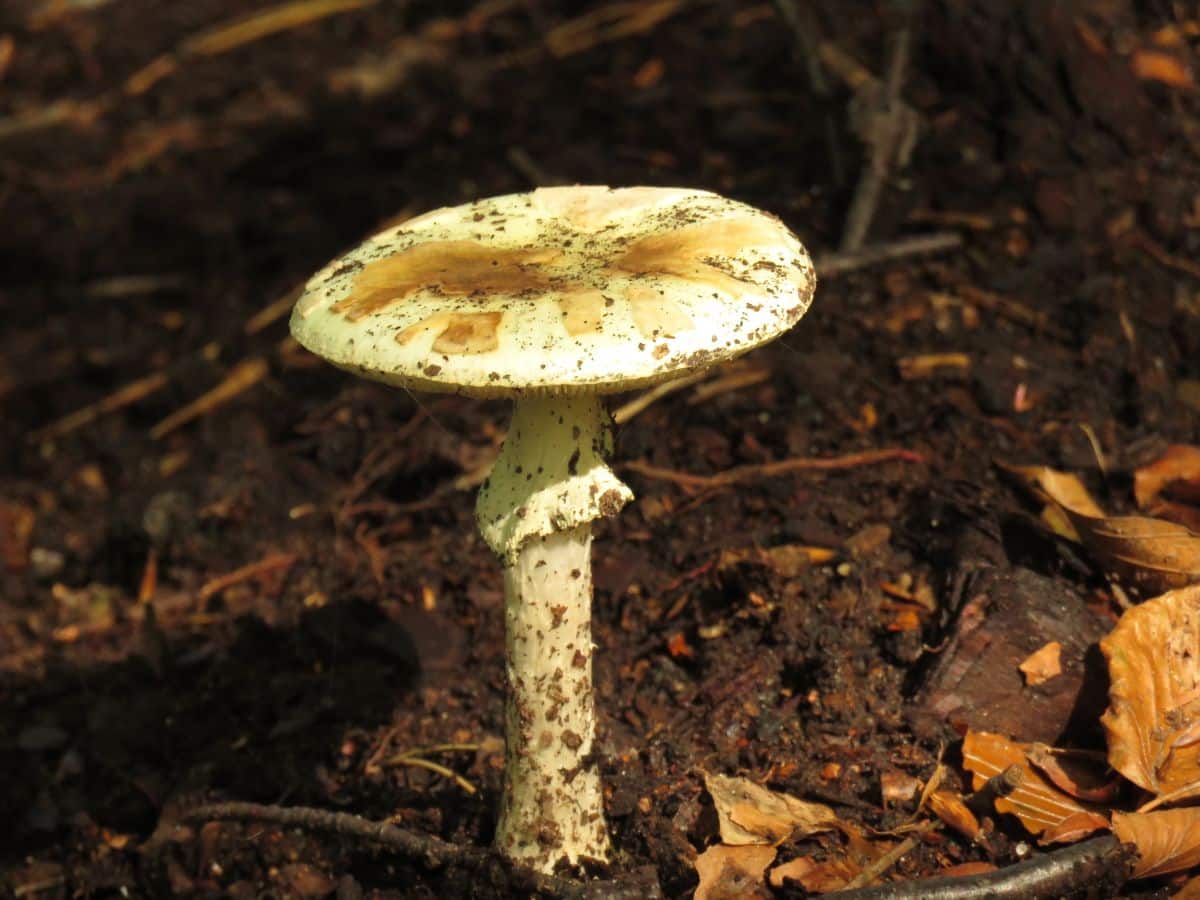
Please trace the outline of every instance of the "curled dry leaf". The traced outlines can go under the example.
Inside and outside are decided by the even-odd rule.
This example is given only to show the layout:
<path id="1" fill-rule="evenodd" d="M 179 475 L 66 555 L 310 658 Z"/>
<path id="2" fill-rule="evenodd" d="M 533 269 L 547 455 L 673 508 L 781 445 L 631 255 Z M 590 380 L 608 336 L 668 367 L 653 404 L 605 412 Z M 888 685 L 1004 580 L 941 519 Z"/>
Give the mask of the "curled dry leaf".
<path id="1" fill-rule="evenodd" d="M 1134 476 L 1134 495 L 1139 508 L 1146 509 L 1162 494 L 1177 500 L 1193 503 L 1200 503 L 1200 447 L 1188 445 L 1169 445 L 1161 457 L 1154 462 L 1137 470 Z"/>
<path id="2" fill-rule="evenodd" d="M 772 869 L 767 879 L 774 888 L 785 888 L 787 880 L 797 882 L 809 893 L 822 893 L 839 890 L 860 873 L 862 868 L 845 858 L 835 858 L 818 862 L 809 857 L 798 857 Z"/>
<path id="3" fill-rule="evenodd" d="M 987 780 L 1013 766 L 1018 767 L 1021 773 L 1020 783 L 1009 794 L 995 798 L 996 812 L 1014 814 L 1031 833 L 1042 836 L 1048 832 L 1051 838 L 1059 839 L 1054 829 L 1071 819 L 1070 834 L 1077 834 L 1085 821 L 1093 824 L 1091 830 L 1107 827 L 1109 821 L 1096 811 L 1089 809 L 1065 793 L 1059 790 L 1031 766 L 1026 755 L 1030 746 L 1011 741 L 1000 735 L 984 732 L 968 732 L 964 740 L 963 751 L 964 765 L 973 775 L 973 789 L 980 790 Z"/>
<path id="4" fill-rule="evenodd" d="M 1200 585 L 1169 592 L 1126 611 L 1113 631 L 1099 643 L 1108 664 L 1110 679 L 1110 706 L 1101 720 L 1108 733 L 1109 764 L 1139 786 L 1159 795 L 1170 794 L 1173 799 L 1200 795 Z"/>
<path id="5" fill-rule="evenodd" d="M 1018 668 L 1024 676 L 1026 684 L 1032 686 L 1039 685 L 1057 676 L 1062 673 L 1061 658 L 1062 644 L 1057 641 L 1049 641 L 1019 664 Z"/>
<path id="6" fill-rule="evenodd" d="M 1031 764 L 1057 787 L 1077 799 L 1093 803 L 1109 803 L 1114 800 L 1123 781 L 1117 776 L 1112 774 L 1108 766 L 1098 760 L 1101 755 L 1086 751 L 1058 750 L 1036 741 L 1028 747 L 1026 757 Z"/>
<path id="7" fill-rule="evenodd" d="M 777 845 L 794 835 L 802 837 L 832 829 L 839 821 L 833 810 L 822 804 L 803 801 L 789 795 L 771 791 L 745 778 L 704 773 L 705 784 L 713 798 L 719 821 L 721 841 L 728 845 L 766 844 Z"/>
<path id="8" fill-rule="evenodd" d="M 970 840 L 974 840 L 979 837 L 981 829 L 977 818 L 966 806 L 962 798 L 955 792 L 947 790 L 939 790 L 929 795 L 929 808 L 942 822 Z"/>
<path id="9" fill-rule="evenodd" d="M 1113 813 L 1112 829 L 1121 842 L 1135 844 L 1139 857 L 1134 872 L 1134 877 L 1147 877 L 1186 870 L 1200 863 L 1200 808 L 1191 807 L 1145 813 Z"/>
<path id="10" fill-rule="evenodd" d="M 1105 516 L 1077 477 L 1045 467 L 1001 466 L 1025 481 L 1028 486 L 1061 508 L 1078 539 L 1109 573 L 1122 579 L 1131 587 L 1151 594 L 1183 586 L 1200 579 L 1200 535 L 1183 526 L 1164 520 L 1138 516 Z M 1056 529 L 1063 533 L 1061 521 Z"/>
<path id="11" fill-rule="evenodd" d="M 1185 90 L 1192 90 L 1196 87 L 1192 71 L 1185 58 L 1178 54 L 1154 48 L 1136 49 L 1131 58 L 1131 65 L 1134 73 L 1139 79 L 1158 82 L 1169 87 Z"/>
<path id="12" fill-rule="evenodd" d="M 757 845 L 731 846 L 722 844 L 712 846 L 696 858 L 694 865 L 699 877 L 699 883 L 692 900 L 742 900 L 746 898 L 766 898 L 770 896 L 763 883 L 763 874 L 775 857 L 777 851 L 773 846 Z"/>

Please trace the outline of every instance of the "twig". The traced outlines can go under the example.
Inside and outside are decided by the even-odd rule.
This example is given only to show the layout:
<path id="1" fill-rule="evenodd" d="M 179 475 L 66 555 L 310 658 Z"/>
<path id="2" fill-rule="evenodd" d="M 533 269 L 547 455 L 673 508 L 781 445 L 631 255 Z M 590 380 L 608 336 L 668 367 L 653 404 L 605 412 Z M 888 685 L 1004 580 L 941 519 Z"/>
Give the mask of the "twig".
<path id="1" fill-rule="evenodd" d="M 535 187 L 562 185 L 568 183 L 567 179 L 548 173 L 523 147 L 513 146 L 508 148 L 506 155 L 511 165 Z"/>
<path id="2" fill-rule="evenodd" d="M 1137 229 L 1128 234 L 1125 238 L 1128 243 L 1142 250 L 1162 265 L 1190 275 L 1195 278 L 1200 278 L 1200 265 L 1188 259 L 1171 254 L 1144 231 Z"/>
<path id="3" fill-rule="evenodd" d="M 174 52 L 159 57 L 133 74 L 125 83 L 125 92 L 130 95 L 138 95 L 148 90 L 159 81 L 177 71 L 180 63 L 188 58 L 219 55 L 276 34 L 303 26 L 337 14 L 356 10 L 376 4 L 379 0 L 295 0 L 217 25 L 184 40 Z"/>
<path id="4" fill-rule="evenodd" d="M 828 278 L 913 256 L 935 254 L 957 249 L 963 246 L 963 238 L 958 232 L 936 232 L 880 244 L 866 245 L 854 250 L 825 254 L 814 261 L 818 277 Z"/>
<path id="5" fill-rule="evenodd" d="M 473 795 L 477 793 L 477 789 L 469 780 L 445 766 L 427 759 L 412 752 L 407 752 L 392 757 L 382 762 L 382 767 L 391 768 L 406 766 L 421 768 L 439 775 L 452 781 L 468 794 Z"/>
<path id="6" fill-rule="evenodd" d="M 263 379 L 270 372 L 267 360 L 261 357 L 254 357 L 240 362 L 231 369 L 225 379 L 215 387 L 165 418 L 151 429 L 150 436 L 157 441 L 180 427 L 208 414 L 239 396 Z"/>
<path id="7" fill-rule="evenodd" d="M 1121 844 L 1116 837 L 1109 835 L 1083 842 L 1063 850 L 980 875 L 935 877 L 832 893 L 826 896 L 840 900 L 1012 900 L 1046 900 L 1076 895 L 1088 888 L 1093 896 L 1112 896 L 1132 873 L 1133 849 Z"/>
<path id="8" fill-rule="evenodd" d="M 426 769 L 454 781 L 461 788 L 469 794 L 475 794 L 478 790 L 469 780 L 450 769 L 427 759 L 426 754 L 453 752 L 475 752 L 479 750 L 479 744 L 471 743 L 451 743 L 412 748 L 391 757 L 379 764 L 382 767 L 394 767 L 410 765 Z"/>
<path id="9" fill-rule="evenodd" d="M 768 477 L 773 477 L 803 471 L 836 471 L 891 462 L 925 463 L 924 457 L 914 451 L 901 448 L 891 448 L 849 454 L 839 457 L 819 458 L 797 457 L 769 463 L 738 466 L 712 475 L 699 475 L 662 468 L 638 461 L 626 461 L 622 467 L 649 478 L 670 481 L 685 487 L 704 489 L 722 487 Z"/>
<path id="10" fill-rule="evenodd" d="M 708 377 L 709 371 L 697 371 L 669 381 L 663 382 L 648 390 L 622 405 L 612 412 L 612 418 L 614 423 L 619 425 L 628 422 L 662 397 L 703 380 Z"/>
<path id="11" fill-rule="evenodd" d="M 778 15 L 791 32 L 796 45 L 799 49 L 805 64 L 810 87 L 816 96 L 824 98 L 830 95 L 830 87 L 822 68 L 818 48 L 816 24 L 810 5 L 805 3 L 802 12 L 792 0 L 774 0 L 774 6 Z"/>
<path id="12" fill-rule="evenodd" d="M 101 417 L 133 404 L 163 388 L 169 382 L 169 375 L 165 372 L 156 372 L 128 384 L 99 400 L 71 413 L 44 427 L 30 432 L 28 436 L 29 440 L 35 441 L 62 436 L 91 423 Z"/>
<path id="13" fill-rule="evenodd" d="M 593 900 L 600 897 L 623 898 L 661 898 L 661 890 L 645 871 L 633 872 L 630 877 L 610 881 L 578 882 L 557 876 L 541 874 L 529 868 L 501 858 L 491 850 L 453 844 L 436 837 L 400 828 L 386 822 L 372 821 L 356 815 L 306 807 L 289 807 L 239 802 L 229 802 L 198 806 L 180 815 L 180 821 L 258 821 L 328 833 L 376 843 L 396 853 L 419 861 L 432 870 L 458 865 L 480 869 L 494 865 L 505 867 L 518 890 L 533 891 L 566 900 Z M 151 851 L 163 842 L 152 838 L 143 849 Z"/>
<path id="14" fill-rule="evenodd" d="M 290 568 L 295 562 L 297 558 L 294 554 L 278 553 L 239 568 L 209 581 L 200 588 L 199 594 L 200 600 L 206 600 L 233 585 L 282 569 Z"/>
<path id="15" fill-rule="evenodd" d="M 992 293 L 971 285 L 961 285 L 958 290 L 966 301 L 995 313 L 1000 316 L 1041 331 L 1056 339 L 1066 341 L 1072 339 L 1072 333 L 1053 323 L 1045 312 L 1037 311 L 1015 300 Z"/>
<path id="16" fill-rule="evenodd" d="M 303 291 L 305 283 L 301 282 L 276 299 L 253 315 L 244 323 L 243 330 L 246 335 L 253 335 L 263 330 L 290 313 Z"/>
<path id="17" fill-rule="evenodd" d="M 910 56 L 912 31 L 911 10 L 907 10 L 905 20 L 892 37 L 883 90 L 876 102 L 875 108 L 869 111 L 864 137 L 869 149 L 868 160 L 864 167 L 849 210 L 841 244 L 842 251 L 854 251 L 861 247 L 876 211 L 885 181 L 893 165 L 898 161 L 902 164 L 915 137 L 916 118 L 914 112 L 905 106 L 901 94 Z"/>
<path id="18" fill-rule="evenodd" d="M 768 380 L 773 374 L 769 368 L 748 368 L 740 371 L 734 371 L 705 383 L 696 388 L 687 400 L 687 405 L 698 405 L 718 396 L 758 384 Z"/>
<path id="19" fill-rule="evenodd" d="M 941 821 L 929 820 L 914 827 L 912 833 L 890 850 L 865 868 L 845 885 L 842 891 L 853 891 L 870 883 L 885 873 L 904 856 L 917 846 L 922 836 L 930 832 L 941 828 Z"/>

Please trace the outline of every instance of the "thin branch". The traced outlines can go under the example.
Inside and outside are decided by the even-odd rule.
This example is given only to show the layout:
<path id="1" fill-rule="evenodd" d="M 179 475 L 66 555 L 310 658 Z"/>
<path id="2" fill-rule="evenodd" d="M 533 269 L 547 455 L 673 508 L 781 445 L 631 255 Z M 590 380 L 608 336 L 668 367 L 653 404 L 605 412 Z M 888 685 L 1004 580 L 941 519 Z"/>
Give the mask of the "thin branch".
<path id="1" fill-rule="evenodd" d="M 924 458 L 914 451 L 901 448 L 891 448 L 849 454 L 839 457 L 819 458 L 797 457 L 769 463 L 738 466 L 712 475 L 699 475 L 662 468 L 638 461 L 626 461 L 622 467 L 649 478 L 670 481 L 684 487 L 704 489 L 723 487 L 767 477 L 773 477 L 803 471 L 836 471 L 891 462 L 924 463 Z"/>
<path id="2" fill-rule="evenodd" d="M 637 870 L 628 876 L 608 881 L 579 882 L 557 876 L 543 874 L 500 857 L 489 849 L 453 844 L 436 837 L 397 827 L 387 822 L 374 821 L 352 814 L 307 807 L 288 807 L 240 802 L 227 802 L 199 806 L 181 813 L 179 821 L 217 821 L 266 822 L 318 832 L 324 832 L 378 844 L 395 853 L 420 862 L 431 869 L 459 866 L 476 869 L 498 866 L 505 867 L 515 889 L 534 892 L 566 900 L 595 900 L 599 898 L 662 898 L 656 877 L 647 870 Z M 152 839 L 142 849 L 151 853 L 164 841 L 160 838 L 157 843 Z"/>
<path id="3" fill-rule="evenodd" d="M 905 19 L 892 36 L 882 94 L 877 97 L 875 105 L 867 114 L 865 140 L 868 147 L 868 156 L 848 212 L 841 245 L 843 251 L 853 251 L 861 248 L 876 212 L 886 179 L 894 164 L 903 161 L 906 143 L 911 147 L 916 125 L 915 114 L 903 103 L 902 90 L 909 64 L 912 38 L 912 10 L 906 9 Z"/>
<path id="4" fill-rule="evenodd" d="M 1003 900 L 1045 900 L 1078 895 L 1087 889 L 1091 896 L 1113 896 L 1131 874 L 1134 854 L 1131 848 L 1122 845 L 1116 837 L 1108 835 L 1080 843 L 1063 850 L 980 875 L 939 877 L 898 882 L 862 889 L 835 892 L 826 896 L 840 900 Z"/>
<path id="5" fill-rule="evenodd" d="M 815 267 L 819 278 L 829 278 L 877 265 L 915 256 L 931 255 L 961 248 L 963 244 L 962 235 L 956 232 L 935 232 L 930 234 L 906 238 L 886 243 L 866 245 L 857 249 L 826 254 L 816 259 Z"/>

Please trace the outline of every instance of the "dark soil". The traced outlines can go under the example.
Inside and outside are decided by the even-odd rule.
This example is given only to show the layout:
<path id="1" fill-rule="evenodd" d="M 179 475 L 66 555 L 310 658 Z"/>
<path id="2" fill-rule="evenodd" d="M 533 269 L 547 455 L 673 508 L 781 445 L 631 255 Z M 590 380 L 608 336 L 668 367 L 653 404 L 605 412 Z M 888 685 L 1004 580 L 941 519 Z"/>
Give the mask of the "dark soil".
<path id="1" fill-rule="evenodd" d="M 201 801 L 239 800 L 350 811 L 466 846 L 487 846 L 494 826 L 502 762 L 503 656 L 501 573 L 473 527 L 473 490 L 455 484 L 485 462 L 506 417 L 504 403 L 405 394 L 351 378 L 286 343 L 286 317 L 251 318 L 391 217 L 546 183 L 680 184 L 716 190 L 779 214 L 819 256 L 836 248 L 864 153 L 847 123 L 848 88 L 813 91 L 799 47 L 767 2 L 640 3 L 672 14 L 623 31 L 598 19 L 575 45 L 561 26 L 600 4 L 376 2 L 216 54 L 177 53 L 175 69 L 148 86 L 127 79 L 195 35 L 264 3 L 29 0 L 0 19 L 0 488 L 0 883 L 20 897 L 199 896 L 508 896 L 503 874 L 428 867 L 350 839 L 264 824 L 196 824 L 145 850 L 162 817 Z M 779 459 L 901 448 L 921 457 L 698 489 L 624 470 L 639 499 L 598 531 L 595 608 L 600 749 L 618 874 L 651 865 L 665 896 L 691 896 L 695 857 L 717 833 L 701 772 L 745 775 L 877 830 L 906 823 L 917 802 L 884 802 L 881 775 L 932 776 L 941 753 L 962 785 L 953 746 L 969 714 L 939 715 L 940 662 L 980 573 L 1033 595 L 1054 592 L 1103 634 L 1117 608 L 1098 572 L 1050 538 L 995 461 L 1048 464 L 1082 474 L 1110 509 L 1128 504 L 1129 473 L 1167 442 L 1200 443 L 1200 416 L 1185 385 L 1200 377 L 1199 105 L 1194 91 L 1135 76 L 1131 54 L 1157 45 L 1187 68 L 1195 60 L 1196 22 L 1175 21 L 1169 3 L 926 0 L 904 97 L 923 117 L 913 160 L 890 178 L 870 234 L 877 243 L 948 227 L 962 232 L 962 248 L 826 277 L 800 326 L 744 361 L 770 377 L 702 399 L 685 389 L 656 402 L 620 429 L 616 458 L 698 475 Z M 1081 642 L 1073 693 L 1035 707 L 1007 660 L 995 664 L 1015 689 L 994 730 L 1095 748 L 1102 738 L 1077 698 L 1089 642 Z M 879 73 L 895 18 L 886 3 L 808 3 L 826 38 Z M 922 843 L 890 873 L 908 880 L 969 859 L 1014 862 L 1028 836 L 1006 818 L 983 848 L 949 833 Z M 162 435 L 151 430 L 251 359 L 266 373 L 233 399 Z M 58 435 L 38 430 L 156 372 L 164 382 L 134 401 Z M 447 743 L 478 748 L 428 754 L 478 790 L 423 768 L 385 764 L 397 753 Z M 914 378 L 901 359 L 935 353 L 963 353 L 967 361 Z M 778 858 L 839 853 L 841 837 L 785 843 Z M 12 129 L 59 101 L 64 120 Z M 834 558 L 810 563 L 803 547 L 830 548 Z"/>

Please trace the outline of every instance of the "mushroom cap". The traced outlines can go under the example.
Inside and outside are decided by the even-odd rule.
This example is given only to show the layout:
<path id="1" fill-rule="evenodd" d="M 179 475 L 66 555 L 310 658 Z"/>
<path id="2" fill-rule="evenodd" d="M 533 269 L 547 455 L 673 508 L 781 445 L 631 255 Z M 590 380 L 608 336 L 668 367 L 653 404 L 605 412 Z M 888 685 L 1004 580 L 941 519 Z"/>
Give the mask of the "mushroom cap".
<path id="1" fill-rule="evenodd" d="M 311 278 L 291 317 L 292 334 L 309 350 L 363 376 L 418 390 L 485 396 L 516 396 L 531 393 L 615 392 L 661 381 L 737 356 L 790 328 L 808 308 L 816 284 L 811 259 L 797 238 L 775 216 L 709 192 L 682 188 L 569 186 L 495 197 L 427 213 L 379 233 Z"/>

